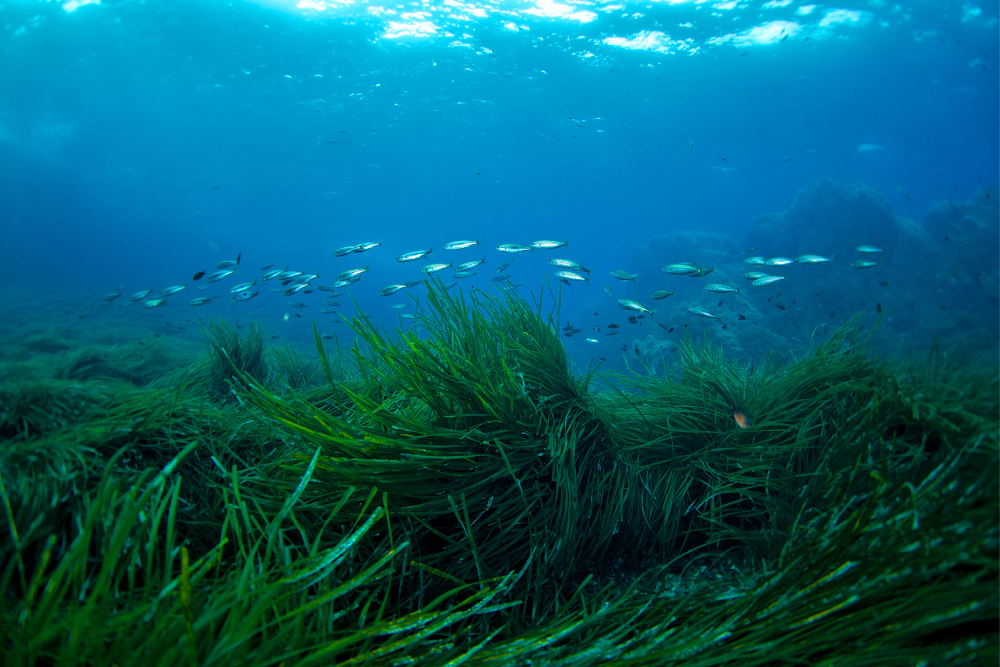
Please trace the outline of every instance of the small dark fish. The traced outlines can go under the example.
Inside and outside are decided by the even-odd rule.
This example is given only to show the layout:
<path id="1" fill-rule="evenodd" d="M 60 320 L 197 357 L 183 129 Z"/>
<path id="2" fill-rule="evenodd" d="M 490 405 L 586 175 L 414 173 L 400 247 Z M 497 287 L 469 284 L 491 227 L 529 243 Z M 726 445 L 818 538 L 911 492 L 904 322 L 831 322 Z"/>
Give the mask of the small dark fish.
<path id="1" fill-rule="evenodd" d="M 775 295 L 775 298 L 780 298 L 782 295 L 782 293 L 780 292 Z"/>
<path id="2" fill-rule="evenodd" d="M 745 315 L 741 314 L 738 315 L 739 320 L 746 320 L 746 319 Z"/>
<path id="3" fill-rule="evenodd" d="M 758 249 L 756 248 L 758 247 L 754 247 L 752 248 L 743 249 L 740 253 L 746 254 L 750 253 Z"/>
<path id="4" fill-rule="evenodd" d="M 574 328 L 567 320 L 567 325 L 564 327 L 563 328 L 564 331 L 572 330 Z"/>
<path id="5" fill-rule="evenodd" d="M 618 332 L 616 331 L 612 331 L 607 333 L 606 332 L 606 336 L 613 336 L 618 334 Z"/>
<path id="6" fill-rule="evenodd" d="M 639 320 L 644 319 L 645 315 L 643 314 L 641 314 L 635 317 L 637 318 L 635 319 Z"/>
<path id="7" fill-rule="evenodd" d="M 724 157 L 717 154 L 716 153 L 716 157 L 723 161 L 724 161 L 728 162 L 727 158 Z"/>
<path id="8" fill-rule="evenodd" d="M 723 329 L 727 329 L 728 328 L 728 324 L 722 324 L 721 328 Z"/>
<path id="9" fill-rule="evenodd" d="M 717 305 L 717 307 L 721 307 L 723 305 L 724 301 L 725 300 L 720 300 Z"/>
<path id="10" fill-rule="evenodd" d="M 670 333 L 672 333 L 674 331 L 675 327 L 670 327 L 667 332 Z"/>
<path id="11" fill-rule="evenodd" d="M 623 343 L 621 348 L 623 352 L 628 350 L 627 345 L 628 344 Z"/>
<path id="12" fill-rule="evenodd" d="M 236 265 L 239 265 L 241 260 L 241 252 L 242 251 L 238 252 L 236 259 Z"/>
<path id="13" fill-rule="evenodd" d="M 275 265 L 273 264 L 267 264 L 258 269 L 261 271 L 265 271 L 269 269 Z"/>
<path id="14" fill-rule="evenodd" d="M 877 311 L 880 315 L 882 312 L 882 308 L 880 303 L 878 301 L 876 305 Z"/>
<path id="15" fill-rule="evenodd" d="M 776 307 L 781 310 L 785 312 L 786 308 L 785 306 L 780 304 L 776 304 Z"/>
<path id="16" fill-rule="evenodd" d="M 608 361 L 603 357 L 599 357 L 600 361 L 604 362 Z"/>
<path id="17" fill-rule="evenodd" d="M 881 281 L 879 284 L 884 287 L 888 287 L 890 283 L 887 281 Z"/>
<path id="18" fill-rule="evenodd" d="M 636 357 L 639 357 L 641 353 L 639 347 L 636 345 L 634 349 L 634 353 Z"/>
<path id="19" fill-rule="evenodd" d="M 774 297 L 772 296 L 767 299 L 767 303 L 770 303 Z"/>
<path id="20" fill-rule="evenodd" d="M 615 329 L 619 328 L 619 325 L 613 323 L 607 325 L 607 328 L 611 329 Z"/>
<path id="21" fill-rule="evenodd" d="M 594 314 L 594 316 L 599 316 L 599 313 L 595 311 Z"/>
<path id="22" fill-rule="evenodd" d="M 196 281 L 199 280 L 205 275 L 206 271 L 202 270 L 194 273 L 192 279 Z"/>
<path id="23" fill-rule="evenodd" d="M 564 335 L 564 337 L 571 338 L 572 336 L 572 332 L 565 332 Z"/>

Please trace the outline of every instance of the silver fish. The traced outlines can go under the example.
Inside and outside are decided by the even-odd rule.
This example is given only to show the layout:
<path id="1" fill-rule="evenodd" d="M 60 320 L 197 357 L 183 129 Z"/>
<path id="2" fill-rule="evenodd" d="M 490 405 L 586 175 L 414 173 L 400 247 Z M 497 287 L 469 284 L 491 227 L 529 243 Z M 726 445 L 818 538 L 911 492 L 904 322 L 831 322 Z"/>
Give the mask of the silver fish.
<path id="1" fill-rule="evenodd" d="M 216 269 L 224 269 L 238 265 L 237 262 L 232 260 L 225 260 L 216 263 L 215 266 Z"/>
<path id="2" fill-rule="evenodd" d="M 291 296 L 307 288 L 309 285 L 302 284 L 298 285 L 291 286 L 287 288 L 283 291 L 284 296 Z"/>
<path id="3" fill-rule="evenodd" d="M 589 278 L 579 273 L 573 271 L 565 270 L 555 272 L 555 275 L 559 278 L 571 281 L 584 281 L 589 283 Z"/>
<path id="4" fill-rule="evenodd" d="M 771 275 L 753 280 L 751 284 L 753 286 L 766 286 L 785 279 L 785 276 L 778 276 Z"/>
<path id="5" fill-rule="evenodd" d="M 612 288 L 609 284 L 604 286 L 604 292 L 605 290 L 606 294 L 610 296 L 612 292 Z"/>
<path id="6" fill-rule="evenodd" d="M 320 277 L 318 274 L 301 274 L 291 279 L 293 284 L 304 284 L 309 282 L 313 279 Z"/>
<path id="7" fill-rule="evenodd" d="M 395 304 L 390 307 L 393 309 L 404 309 L 409 307 L 409 304 Z"/>
<path id="8" fill-rule="evenodd" d="M 454 265 L 451 263 L 446 264 L 442 263 L 428 264 L 419 270 L 424 273 L 429 274 L 435 273 L 443 270 L 447 268 L 450 268 Z"/>
<path id="9" fill-rule="evenodd" d="M 861 245 L 856 248 L 857 251 L 867 253 L 876 253 L 885 252 L 885 250 L 874 246 L 868 245 Z"/>
<path id="10" fill-rule="evenodd" d="M 738 292 L 741 290 L 726 285 L 720 284 L 712 284 L 705 286 L 705 290 L 717 293 L 723 293 Z"/>
<path id="11" fill-rule="evenodd" d="M 400 315 L 401 318 L 406 319 L 415 319 L 415 317 L 413 314 L 405 313 Z"/>
<path id="12" fill-rule="evenodd" d="M 299 302 L 295 301 L 293 301 L 288 304 L 292 307 L 299 309 L 307 308 L 308 306 Z"/>
<path id="13" fill-rule="evenodd" d="M 280 280 L 287 280 L 295 277 L 296 276 L 301 275 L 302 272 L 285 270 L 277 274 L 276 278 Z"/>
<path id="14" fill-rule="evenodd" d="M 679 263 L 665 266 L 662 270 L 667 273 L 673 275 L 688 275 L 699 272 L 698 270 L 694 265 L 686 263 Z"/>
<path id="15" fill-rule="evenodd" d="M 341 307 L 341 305 L 339 302 L 332 300 L 329 300 L 325 301 L 325 304 L 332 307 Z"/>
<path id="16" fill-rule="evenodd" d="M 359 280 L 355 277 L 354 279 L 344 280 L 339 280 L 334 282 L 333 285 L 334 288 L 338 288 L 347 287 L 353 284 Z"/>
<path id="17" fill-rule="evenodd" d="M 455 250 L 462 249 L 470 247 L 474 245 L 479 245 L 480 240 L 473 241 L 469 240 L 461 240 L 447 243 L 442 247 L 447 250 Z"/>
<path id="18" fill-rule="evenodd" d="M 151 289 L 147 289 L 135 293 L 131 295 L 127 300 L 131 303 L 143 299 L 153 292 Z"/>
<path id="19" fill-rule="evenodd" d="M 232 298 L 232 302 L 238 302 L 247 301 L 252 299 L 259 295 L 259 291 L 247 291 L 234 295 Z"/>
<path id="20" fill-rule="evenodd" d="M 221 270 L 213 273 L 206 277 L 205 280 L 206 283 L 211 283 L 219 281 L 232 274 L 236 272 L 235 270 Z"/>
<path id="21" fill-rule="evenodd" d="M 785 266 L 791 264 L 795 262 L 795 260 L 789 258 L 783 257 L 774 257 L 776 258 L 767 259 L 764 265 L 771 266 Z"/>
<path id="22" fill-rule="evenodd" d="M 518 253 L 530 251 L 534 251 L 534 248 L 530 247 L 523 246 L 516 244 L 508 243 L 499 245 L 496 248 L 498 251 L 510 253 Z"/>
<path id="23" fill-rule="evenodd" d="M 229 293 L 235 294 L 236 293 L 248 290 L 248 289 L 256 284 L 256 281 L 250 282 L 241 283 L 229 289 Z"/>
<path id="24" fill-rule="evenodd" d="M 345 256 L 353 253 L 358 251 L 359 245 L 350 245 L 352 246 L 347 246 L 336 249 L 332 254 L 337 257 Z"/>
<path id="25" fill-rule="evenodd" d="M 458 284 L 457 281 L 453 281 L 448 283 L 443 283 L 443 286 L 445 290 L 449 290 L 454 287 Z"/>
<path id="26" fill-rule="evenodd" d="M 362 269 L 354 269 L 343 272 L 337 276 L 337 281 L 342 281 L 355 279 L 359 279 L 361 274 L 368 271 L 368 266 Z"/>
<path id="27" fill-rule="evenodd" d="M 425 281 L 421 279 L 422 280 L 418 280 L 408 281 L 405 285 L 406 288 L 411 288 L 419 285 L 423 283 Z"/>
<path id="28" fill-rule="evenodd" d="M 159 296 L 164 297 L 174 294 L 183 290 L 187 289 L 186 285 L 179 285 L 166 288 L 160 291 Z"/>
<path id="29" fill-rule="evenodd" d="M 463 271 L 456 271 L 452 276 L 457 279 L 461 279 L 474 276 L 476 275 L 475 271 L 467 270 Z"/>
<path id="30" fill-rule="evenodd" d="M 395 285 L 390 285 L 380 290 L 379 293 L 380 296 L 388 296 L 394 294 L 399 291 L 405 288 L 407 286 L 404 284 L 393 284 Z"/>
<path id="31" fill-rule="evenodd" d="M 576 270 L 585 272 L 589 274 L 590 272 L 586 267 L 574 261 L 565 259 L 550 259 L 548 261 L 551 265 L 572 270 Z"/>
<path id="32" fill-rule="evenodd" d="M 200 298 L 195 298 L 188 301 L 189 305 L 194 306 L 198 306 L 207 304 L 213 302 L 217 297 L 198 297 Z"/>
<path id="33" fill-rule="evenodd" d="M 332 292 L 332 288 L 322 285 L 317 285 L 315 286 L 314 286 L 316 290 L 326 292 Z"/>
<path id="34" fill-rule="evenodd" d="M 763 257 L 759 257 L 755 256 L 744 259 L 745 263 L 752 265 L 759 266 L 763 266 L 767 265 L 767 259 Z"/>
<path id="35" fill-rule="evenodd" d="M 265 271 L 269 269 L 273 266 L 273 262 L 272 264 L 267 264 L 259 268 L 260 271 Z"/>
<path id="36" fill-rule="evenodd" d="M 674 295 L 676 291 L 656 291 L 650 296 L 655 300 L 659 300 Z"/>
<path id="37" fill-rule="evenodd" d="M 772 275 L 764 272 L 748 272 L 743 274 L 743 278 L 750 280 L 755 280 L 766 277 Z"/>
<path id="38" fill-rule="evenodd" d="M 862 269 L 871 268 L 880 264 L 882 262 L 867 260 L 857 260 L 851 263 L 853 268 Z"/>
<path id="39" fill-rule="evenodd" d="M 491 282 L 497 283 L 502 281 L 507 280 L 511 277 L 509 274 L 502 274 L 491 279 Z"/>
<path id="40" fill-rule="evenodd" d="M 469 271 L 482 264 L 485 264 L 485 256 L 482 260 L 474 260 L 467 262 L 461 264 L 455 267 L 455 270 L 459 272 L 464 271 Z"/>
<path id="41" fill-rule="evenodd" d="M 701 317 L 707 318 L 722 319 L 717 315 L 713 314 L 705 309 L 698 307 L 689 307 L 688 310 L 692 313 Z"/>
<path id="42" fill-rule="evenodd" d="M 554 249 L 562 247 L 568 247 L 569 240 L 562 242 L 547 240 L 539 240 L 531 243 L 531 248 L 536 249 Z"/>
<path id="43" fill-rule="evenodd" d="M 261 278 L 262 281 L 267 281 L 277 277 L 283 270 L 273 270 L 264 274 Z"/>
<path id="44" fill-rule="evenodd" d="M 650 314 L 652 316 L 655 311 L 649 309 L 635 301 L 627 299 L 619 299 L 618 302 L 621 308 L 628 310 L 636 311 Z"/>
<path id="45" fill-rule="evenodd" d="M 831 261 L 830 259 L 822 256 L 816 255 L 803 255 L 796 258 L 795 261 L 802 264 L 814 264 L 823 263 Z"/>
<path id="46" fill-rule="evenodd" d="M 167 302 L 165 299 L 153 299 L 143 303 L 142 308 L 153 308 L 158 307 L 165 306 Z"/>
<path id="47" fill-rule="evenodd" d="M 502 273 L 513 264 L 515 260 L 511 259 L 498 267 L 495 271 L 496 274 Z"/>
<path id="48" fill-rule="evenodd" d="M 110 302 L 120 297 L 122 293 L 118 292 L 108 294 L 103 297 L 103 301 Z"/>
<path id="49" fill-rule="evenodd" d="M 327 308 L 325 308 L 320 311 L 323 314 L 336 314 L 337 311 Z"/>
<path id="50" fill-rule="evenodd" d="M 427 251 L 416 251 L 405 253 L 396 257 L 396 262 L 407 262 L 421 259 L 431 253 L 433 249 L 432 245 Z"/>
<path id="51" fill-rule="evenodd" d="M 364 252 L 371 249 L 375 247 L 381 246 L 381 242 L 365 242 L 357 245 L 355 252 Z"/>
<path id="52" fill-rule="evenodd" d="M 616 270 L 611 272 L 611 275 L 616 278 L 623 281 L 631 281 L 634 283 L 636 278 L 640 275 L 640 273 L 632 274 L 622 271 Z"/>

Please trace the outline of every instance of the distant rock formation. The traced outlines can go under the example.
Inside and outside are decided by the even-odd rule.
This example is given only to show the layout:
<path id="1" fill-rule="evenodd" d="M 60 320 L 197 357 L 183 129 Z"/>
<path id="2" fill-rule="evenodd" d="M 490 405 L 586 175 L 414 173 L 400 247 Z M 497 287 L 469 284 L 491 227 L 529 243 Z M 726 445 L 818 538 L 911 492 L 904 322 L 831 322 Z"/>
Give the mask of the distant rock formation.
<path id="1" fill-rule="evenodd" d="M 883 323 L 873 339 L 880 350 L 922 352 L 934 343 L 995 356 L 1000 345 L 1000 212 L 995 191 L 981 190 L 965 203 L 941 202 L 934 205 L 922 223 L 896 217 L 887 199 L 867 185 L 842 185 L 830 179 L 818 179 L 801 190 L 787 210 L 754 217 L 740 245 L 723 235 L 689 231 L 657 236 L 638 249 L 628 267 L 644 276 L 636 286 L 629 286 L 627 296 L 658 309 L 654 320 L 666 327 L 623 329 L 621 341 L 633 348 L 631 333 L 640 343 L 640 352 L 670 350 L 655 341 L 677 339 L 686 332 L 698 336 L 706 331 L 734 358 L 756 358 L 770 350 L 779 351 L 806 347 L 811 337 L 861 312 L 869 314 L 872 325 L 881 313 Z M 830 262 L 812 265 L 795 264 L 779 267 L 754 267 L 744 261 L 750 256 L 795 258 L 807 253 L 832 258 Z M 666 264 L 689 262 L 714 271 L 698 278 L 665 274 L 662 269 Z M 759 270 L 786 278 L 766 287 L 753 287 L 743 274 Z M 703 289 L 713 282 L 740 288 L 739 293 L 719 294 Z M 675 290 L 677 294 L 662 301 L 649 301 L 655 290 Z M 707 319 L 691 314 L 690 307 L 704 308 L 722 319 Z M 855 269 L 851 262 L 861 259 L 881 262 L 875 268 Z M 883 248 L 883 253 L 861 253 L 855 249 L 862 244 Z M 741 250 L 757 248 L 748 255 Z"/>

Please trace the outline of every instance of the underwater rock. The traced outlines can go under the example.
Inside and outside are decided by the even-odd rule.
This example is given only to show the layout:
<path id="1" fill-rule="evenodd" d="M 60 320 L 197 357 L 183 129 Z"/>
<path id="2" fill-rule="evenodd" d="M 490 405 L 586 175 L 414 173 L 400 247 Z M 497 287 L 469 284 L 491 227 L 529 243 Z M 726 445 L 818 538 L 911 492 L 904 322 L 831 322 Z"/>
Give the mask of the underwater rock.
<path id="1" fill-rule="evenodd" d="M 768 257 L 783 256 L 794 257 L 805 254 L 846 257 L 856 255 L 855 248 L 863 243 L 886 249 L 886 254 L 878 259 L 886 261 L 891 258 L 901 231 L 901 224 L 895 217 L 888 201 L 874 189 L 865 185 L 842 185 L 826 177 L 812 182 L 798 193 L 792 205 L 785 211 L 758 216 L 752 220 L 746 235 L 741 243 L 747 247 L 759 247 L 757 254 Z"/>

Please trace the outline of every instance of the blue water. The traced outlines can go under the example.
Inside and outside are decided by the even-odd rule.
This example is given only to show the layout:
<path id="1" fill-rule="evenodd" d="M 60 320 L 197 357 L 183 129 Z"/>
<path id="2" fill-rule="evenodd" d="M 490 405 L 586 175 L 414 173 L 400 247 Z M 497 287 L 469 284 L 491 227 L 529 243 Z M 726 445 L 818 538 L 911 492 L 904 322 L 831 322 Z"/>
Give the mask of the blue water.
<path id="1" fill-rule="evenodd" d="M 565 257 L 588 265 L 592 282 L 564 289 L 564 315 L 590 310 L 607 283 L 630 295 L 608 272 L 630 269 L 652 237 L 682 230 L 713 232 L 741 241 L 755 216 L 785 210 L 814 178 L 871 187 L 891 205 L 894 216 L 919 223 L 937 201 L 965 202 L 996 190 L 998 167 L 998 8 L 996 2 L 734 2 L 730 3 L 460 2 L 435 6 L 426 3 L 106 1 L 92 4 L 22 0 L 0 4 L 0 245 L 4 252 L 3 289 L 35 298 L 30 308 L 80 299 L 91 307 L 106 292 L 126 295 L 105 308 L 121 308 L 131 292 L 188 284 L 166 307 L 136 315 L 178 319 L 268 315 L 284 336 L 308 336 L 313 316 L 328 329 L 320 292 L 296 298 L 309 306 L 298 319 L 270 281 L 256 300 L 228 306 L 228 286 L 257 277 L 265 263 L 318 274 L 325 285 L 346 268 L 370 268 L 350 294 L 387 327 L 399 322 L 378 289 L 419 277 L 421 262 L 397 264 L 397 254 L 435 246 L 427 261 L 458 263 L 485 256 L 488 264 L 459 287 L 489 289 L 494 267 L 505 261 L 496 244 L 570 239 L 570 249 L 518 255 L 512 276 L 526 296 L 554 279 L 548 257 Z M 200 292 L 191 274 L 242 253 L 241 274 Z M 368 253 L 333 258 L 333 249 L 365 241 L 383 242 Z M 459 239 L 482 239 L 482 247 L 447 253 L 441 245 Z M 190 307 L 188 298 L 227 294 L 211 306 Z M 665 289 L 646 274 L 644 290 Z"/>

